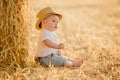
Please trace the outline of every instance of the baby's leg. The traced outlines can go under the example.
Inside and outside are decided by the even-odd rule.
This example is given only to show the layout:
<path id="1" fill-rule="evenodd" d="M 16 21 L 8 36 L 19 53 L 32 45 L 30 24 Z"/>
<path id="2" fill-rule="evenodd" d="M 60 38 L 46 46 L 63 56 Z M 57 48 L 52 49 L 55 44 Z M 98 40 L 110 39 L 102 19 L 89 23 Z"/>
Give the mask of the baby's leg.
<path id="1" fill-rule="evenodd" d="M 83 60 L 67 60 L 66 64 L 63 66 L 70 67 L 79 67 L 83 64 Z"/>

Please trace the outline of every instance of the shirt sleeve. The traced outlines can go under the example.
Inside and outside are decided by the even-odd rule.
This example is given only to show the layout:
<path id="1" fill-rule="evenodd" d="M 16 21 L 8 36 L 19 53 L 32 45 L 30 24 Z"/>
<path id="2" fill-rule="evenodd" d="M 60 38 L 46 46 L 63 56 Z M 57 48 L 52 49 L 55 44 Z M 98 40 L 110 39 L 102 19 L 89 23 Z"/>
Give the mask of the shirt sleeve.
<path id="1" fill-rule="evenodd" d="M 43 31 L 42 37 L 42 41 L 46 40 L 47 39 L 51 40 L 51 37 L 49 36 L 51 36 L 49 32 L 47 31 Z"/>

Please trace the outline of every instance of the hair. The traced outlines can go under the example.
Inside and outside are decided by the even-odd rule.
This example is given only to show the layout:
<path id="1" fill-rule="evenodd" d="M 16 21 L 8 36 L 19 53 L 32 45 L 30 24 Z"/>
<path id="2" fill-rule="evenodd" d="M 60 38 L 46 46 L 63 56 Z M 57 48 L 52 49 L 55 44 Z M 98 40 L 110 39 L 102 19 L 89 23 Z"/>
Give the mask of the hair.
<path id="1" fill-rule="evenodd" d="M 39 26 L 41 28 L 43 27 L 41 26 L 42 24 L 40 21 Z"/>

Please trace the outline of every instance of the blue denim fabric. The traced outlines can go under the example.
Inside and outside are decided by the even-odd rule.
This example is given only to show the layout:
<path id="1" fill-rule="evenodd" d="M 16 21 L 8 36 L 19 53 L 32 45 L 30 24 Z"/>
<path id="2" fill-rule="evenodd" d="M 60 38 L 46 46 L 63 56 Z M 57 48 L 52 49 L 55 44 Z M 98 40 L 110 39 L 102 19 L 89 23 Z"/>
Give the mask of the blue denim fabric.
<path id="1" fill-rule="evenodd" d="M 64 66 L 65 62 L 66 64 L 67 59 L 66 58 L 62 56 L 58 56 L 57 54 L 53 53 L 52 54 L 45 57 L 43 57 L 37 62 L 39 62 L 43 65 L 47 66 L 51 65 L 59 67 L 62 66 Z"/>

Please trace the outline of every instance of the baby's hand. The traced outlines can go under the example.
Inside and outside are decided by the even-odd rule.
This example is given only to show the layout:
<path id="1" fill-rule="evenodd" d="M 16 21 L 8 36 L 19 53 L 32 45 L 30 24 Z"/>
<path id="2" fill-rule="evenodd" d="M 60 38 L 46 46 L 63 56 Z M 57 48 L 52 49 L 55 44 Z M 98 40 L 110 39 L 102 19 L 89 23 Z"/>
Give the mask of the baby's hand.
<path id="1" fill-rule="evenodd" d="M 60 43 L 58 46 L 59 49 L 64 49 L 64 43 Z"/>

